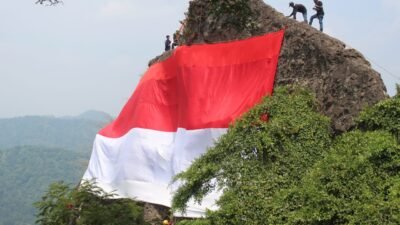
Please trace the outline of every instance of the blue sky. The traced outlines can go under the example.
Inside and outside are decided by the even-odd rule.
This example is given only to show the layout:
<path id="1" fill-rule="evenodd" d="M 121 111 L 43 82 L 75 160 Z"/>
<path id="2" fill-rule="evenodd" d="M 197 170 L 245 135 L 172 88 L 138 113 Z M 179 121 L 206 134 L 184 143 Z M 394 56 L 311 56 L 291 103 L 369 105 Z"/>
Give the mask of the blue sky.
<path id="1" fill-rule="evenodd" d="M 116 116 L 130 96 L 150 59 L 162 52 L 164 36 L 171 33 L 179 27 L 178 21 L 183 19 L 189 1 L 185 0 L 66 0 L 63 6 L 45 7 L 34 4 L 34 0 L 17 1 L 1 0 L 0 13 L 0 117 L 11 117 L 27 115 L 75 115 L 90 109 L 101 110 Z M 349 1 L 341 0 L 324 1 L 326 13 L 325 20 L 326 32 L 360 51 L 368 58 L 400 77 L 400 64 L 398 58 L 400 34 L 400 0 L 378 0 L 374 1 L 356 0 Z M 394 95 L 394 84 L 400 80 L 372 64 L 381 73 L 390 94 Z M 289 14 L 288 1 L 272 0 L 266 2 L 285 14 Z M 305 4 L 308 8 L 312 9 L 312 0 L 296 1 Z"/>

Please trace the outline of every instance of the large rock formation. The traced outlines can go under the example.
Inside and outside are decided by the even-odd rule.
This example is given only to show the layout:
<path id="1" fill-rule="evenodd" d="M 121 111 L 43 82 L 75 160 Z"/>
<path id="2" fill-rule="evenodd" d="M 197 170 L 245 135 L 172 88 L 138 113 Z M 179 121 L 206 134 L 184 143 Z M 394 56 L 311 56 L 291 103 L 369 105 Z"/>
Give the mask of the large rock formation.
<path id="1" fill-rule="evenodd" d="M 371 68 L 370 63 L 355 49 L 348 48 L 346 44 L 321 32 L 305 23 L 296 21 L 288 18 L 260 0 L 191 0 L 187 15 L 185 28 L 180 38 L 180 43 L 189 45 L 200 43 L 212 43 L 237 40 L 285 29 L 285 39 L 283 44 L 278 66 L 278 71 L 275 85 L 293 84 L 306 86 L 315 92 L 320 106 L 320 111 L 332 119 L 332 127 L 338 134 L 353 127 L 353 120 L 365 106 L 371 105 L 387 97 L 386 89 L 379 74 Z M 167 58 L 171 55 L 171 51 L 164 53 L 150 61 L 149 65 Z M 148 222 L 152 216 L 150 214 L 147 218 Z"/>
<path id="2" fill-rule="evenodd" d="M 205 0 L 192 0 L 187 15 L 185 30 L 180 37 L 182 44 L 211 43 L 242 39 L 275 31 L 286 28 L 285 37 L 279 61 L 276 85 L 291 84 L 304 85 L 314 91 L 319 102 L 321 112 L 328 116 L 332 119 L 332 128 L 339 133 L 349 129 L 354 125 L 353 120 L 365 106 L 374 104 L 387 96 L 385 87 L 379 74 L 371 68 L 370 63 L 355 49 L 348 48 L 346 44 L 321 32 L 305 23 L 289 19 L 266 4 L 261 0 L 239 0 L 227 1 Z M 166 53 L 149 62 L 150 64 L 166 58 L 170 54 Z"/>

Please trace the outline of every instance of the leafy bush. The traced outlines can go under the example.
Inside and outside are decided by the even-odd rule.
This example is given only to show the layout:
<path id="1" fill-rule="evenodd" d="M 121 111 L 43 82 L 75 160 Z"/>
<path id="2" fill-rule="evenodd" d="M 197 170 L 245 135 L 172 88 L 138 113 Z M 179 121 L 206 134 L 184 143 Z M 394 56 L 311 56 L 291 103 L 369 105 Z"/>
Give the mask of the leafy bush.
<path id="1" fill-rule="evenodd" d="M 227 1 L 215 0 L 209 0 L 211 5 L 210 9 L 211 9 L 210 13 L 213 17 L 221 19 L 222 16 L 226 17 L 224 26 L 231 25 L 237 29 L 238 31 L 243 30 L 253 31 L 257 29 L 256 19 L 258 16 L 256 12 L 250 8 L 249 4 L 249 0 L 231 0 Z"/>
<path id="2" fill-rule="evenodd" d="M 358 127 L 363 129 L 345 133 L 338 137 L 332 137 L 327 119 L 316 112 L 316 108 L 313 96 L 302 88 L 277 88 L 273 97 L 268 97 L 233 125 L 211 150 L 195 161 L 189 169 L 175 177 L 183 183 L 174 197 L 173 204 L 175 210 L 185 210 L 185 204 L 192 198 L 200 202 L 204 195 L 217 188 L 222 188 L 224 192 L 218 202 L 220 209 L 213 212 L 208 212 L 206 220 L 201 220 L 206 224 L 319 224 L 323 225 L 344 224 L 400 224 L 400 146 L 393 134 L 398 138 L 400 111 L 399 96 L 386 100 L 364 110 L 357 121 Z M 186 221 L 184 225 L 195 224 L 200 221 Z M 266 115 L 269 115 L 269 122 L 265 123 Z"/>
<path id="3" fill-rule="evenodd" d="M 196 220 L 184 220 L 177 223 L 176 225 L 210 225 L 210 221 L 203 219 L 198 219 Z"/>
<path id="4" fill-rule="evenodd" d="M 337 140 L 331 151 L 329 151 L 326 157 L 315 165 L 311 171 L 303 179 L 303 183 L 288 190 L 283 190 L 274 202 L 275 206 L 271 214 L 271 220 L 273 224 L 400 224 L 400 147 L 389 132 L 365 132 L 356 131 L 345 134 Z"/>
<path id="5" fill-rule="evenodd" d="M 359 118 L 356 121 L 359 128 L 363 130 L 385 130 L 390 132 L 397 137 L 397 140 L 400 141 L 400 96 L 396 95 L 395 97 L 382 101 L 375 105 L 376 106 L 369 107 L 361 113 Z"/>
<path id="6" fill-rule="evenodd" d="M 188 170 L 178 175 L 176 179 L 182 180 L 183 184 L 178 190 L 173 200 L 173 208 L 183 211 L 189 199 L 193 198 L 198 201 L 216 187 L 214 179 L 224 188 L 224 193 L 219 202 L 220 210 L 209 213 L 209 218 L 212 224 L 260 224 L 260 221 L 266 221 L 272 202 L 273 197 L 278 190 L 288 187 L 299 182 L 303 174 L 318 160 L 322 158 L 323 153 L 327 150 L 331 140 L 330 124 L 328 119 L 316 112 L 316 105 L 314 96 L 307 91 L 298 87 L 290 88 L 277 88 L 273 97 L 268 97 L 260 104 L 235 123 L 213 148 L 193 163 Z M 266 115 L 270 117 L 266 123 Z"/>
<path id="7" fill-rule="evenodd" d="M 203 29 L 206 25 L 210 30 L 219 29 L 223 26 L 225 30 L 233 30 L 242 33 L 245 31 L 251 34 L 259 30 L 259 24 L 257 23 L 259 15 L 259 12 L 251 8 L 249 0 L 231 0 L 227 1 L 215 0 L 207 0 L 203 1 L 191 1 L 189 7 L 184 36 L 187 38 L 193 38 L 193 35 L 203 35 L 204 31 Z"/>
<path id="8" fill-rule="evenodd" d="M 0 149 L 0 178 L 1 182 L 0 191 L 0 202 L 5 203 L 0 205 L 0 225 L 5 225 L 34 224 L 36 211 L 32 204 L 39 200 L 50 184 L 61 177 L 68 183 L 76 183 L 81 177 L 84 169 L 82 159 L 85 159 L 86 153 L 78 152 L 57 148 L 53 148 L 42 146 L 22 146 L 6 149 Z"/>
<path id="9" fill-rule="evenodd" d="M 61 182 L 52 184 L 46 194 L 42 197 L 42 201 L 34 203 L 39 211 L 36 223 L 43 225 L 130 225 L 138 225 L 145 224 L 143 221 L 143 209 L 131 200 L 123 199 L 112 199 L 113 194 L 108 194 L 91 182 L 85 182 L 78 188 L 74 188 Z"/>

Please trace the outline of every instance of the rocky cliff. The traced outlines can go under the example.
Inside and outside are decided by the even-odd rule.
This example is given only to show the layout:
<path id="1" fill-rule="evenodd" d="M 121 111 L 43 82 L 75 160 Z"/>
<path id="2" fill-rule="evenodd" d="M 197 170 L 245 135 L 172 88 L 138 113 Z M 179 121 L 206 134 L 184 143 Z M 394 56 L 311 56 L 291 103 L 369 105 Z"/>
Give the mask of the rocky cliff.
<path id="1" fill-rule="evenodd" d="M 232 0 L 228 1 L 210 0 L 194 0 L 190 2 L 183 33 L 180 37 L 181 44 L 212 43 L 242 39 L 275 31 L 282 29 L 286 29 L 284 40 L 278 66 L 278 71 L 275 85 L 292 84 L 303 85 L 314 91 L 319 102 L 321 112 L 332 119 L 332 128 L 339 133 L 349 129 L 353 126 L 353 120 L 364 107 L 375 103 L 387 97 L 386 90 L 379 73 L 372 69 L 370 64 L 358 50 L 350 48 L 344 43 L 321 32 L 305 23 L 296 21 L 288 18 L 260 0 Z M 167 52 L 151 61 L 150 64 L 166 58 L 171 53 Z"/>
<path id="2" fill-rule="evenodd" d="M 187 14 L 183 34 L 179 35 L 179 42 L 188 45 L 206 43 L 213 43 L 244 39 L 254 36 L 285 29 L 285 37 L 278 65 L 278 70 L 275 85 L 281 85 L 292 84 L 305 86 L 314 91 L 318 100 L 321 112 L 331 118 L 333 130 L 338 133 L 351 129 L 354 124 L 353 120 L 365 106 L 372 105 L 387 97 L 386 89 L 379 73 L 372 69 L 370 64 L 358 50 L 350 48 L 344 43 L 319 31 L 305 23 L 289 19 L 261 0 L 191 0 Z M 145 212 L 148 216 L 147 221 L 158 220 L 166 216 L 165 210 L 158 210 L 158 206 L 151 209 L 146 208 Z M 171 51 L 162 54 L 149 62 L 149 66 L 170 56 Z"/>

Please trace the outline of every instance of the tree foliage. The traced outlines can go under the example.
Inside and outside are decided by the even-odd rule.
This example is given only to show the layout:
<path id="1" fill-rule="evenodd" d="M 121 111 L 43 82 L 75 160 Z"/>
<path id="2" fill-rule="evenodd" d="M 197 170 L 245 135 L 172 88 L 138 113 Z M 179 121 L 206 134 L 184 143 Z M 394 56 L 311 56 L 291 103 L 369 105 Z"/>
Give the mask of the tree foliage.
<path id="1" fill-rule="evenodd" d="M 221 17 L 226 17 L 225 21 L 224 26 L 228 26 L 232 25 L 234 27 L 238 30 L 243 30 L 245 29 L 249 31 L 255 31 L 257 28 L 256 19 L 259 15 L 252 9 L 251 9 L 249 4 L 249 0 L 231 0 L 227 1 L 213 0 L 208 0 L 209 4 L 211 4 L 210 9 L 211 9 L 210 14 L 215 18 L 221 19 Z"/>
<path id="2" fill-rule="evenodd" d="M 110 116 L 100 112 L 88 111 L 78 116 L 57 118 L 49 116 L 29 116 L 14 118 L 0 119 L 0 178 L 1 182 L 0 191 L 0 202 L 5 203 L 0 205 L 0 225 L 34 224 L 36 211 L 32 204 L 40 199 L 51 183 L 55 181 L 62 180 L 68 183 L 72 183 L 77 184 L 85 171 L 89 159 L 94 138 L 99 129 L 109 122 Z"/>
<path id="3" fill-rule="evenodd" d="M 316 104 L 314 96 L 302 88 L 277 88 L 273 97 L 268 97 L 260 104 L 235 123 L 213 148 L 193 163 L 189 169 L 176 177 L 183 182 L 173 200 L 173 207 L 178 210 L 184 210 L 187 201 L 193 198 L 199 202 L 205 194 L 216 188 L 214 178 L 224 190 L 224 194 L 219 201 L 220 210 L 209 214 L 212 221 L 217 224 L 259 224 L 260 218 L 267 215 L 272 203 L 273 197 L 278 190 L 297 184 L 302 176 L 327 150 L 331 140 L 330 120 L 316 112 Z M 266 123 L 266 115 L 270 117 Z"/>
<path id="4" fill-rule="evenodd" d="M 333 146 L 324 159 L 317 163 L 303 179 L 301 184 L 292 187 L 286 190 L 282 190 L 274 201 L 274 208 L 269 215 L 273 224 L 392 224 L 400 224 L 400 147 L 392 135 L 384 131 L 365 132 L 356 131 L 347 133 L 338 138 Z"/>
<path id="5" fill-rule="evenodd" d="M 43 196 L 41 201 L 34 203 L 39 211 L 36 223 L 42 225 L 129 225 L 138 225 L 145 224 L 143 221 L 143 209 L 137 205 L 134 201 L 126 199 L 113 199 L 113 194 L 106 193 L 92 182 L 84 182 L 77 188 L 72 187 L 61 182 L 51 184 L 46 194 Z"/>
<path id="6" fill-rule="evenodd" d="M 396 95 L 395 97 L 382 101 L 375 105 L 364 110 L 356 121 L 359 128 L 363 130 L 367 130 L 371 131 L 376 130 L 385 130 L 390 132 L 397 137 L 397 140 L 400 141 L 400 96 Z"/>
<path id="7" fill-rule="evenodd" d="M 41 5 L 45 4 L 46 5 L 51 5 L 49 6 L 53 5 L 56 5 L 64 2 L 60 0 L 37 0 L 36 3 L 37 4 L 41 4 Z"/>
<path id="8" fill-rule="evenodd" d="M 178 222 L 177 225 L 209 225 L 210 223 L 210 221 L 205 219 L 198 219 L 194 220 L 183 220 Z"/>
<path id="9" fill-rule="evenodd" d="M 235 123 L 213 148 L 194 162 L 190 168 L 175 178 L 183 183 L 174 196 L 173 205 L 175 210 L 184 210 L 187 202 L 193 198 L 199 202 L 208 192 L 220 187 L 224 192 L 218 202 L 219 210 L 212 212 L 208 212 L 206 220 L 196 221 L 184 221 L 185 225 L 198 223 L 205 224 L 357 224 L 400 224 L 400 147 L 394 135 L 398 135 L 398 123 L 400 108 L 398 97 L 386 100 L 365 110 L 357 121 L 359 127 L 364 129 L 345 133 L 337 138 L 331 135 L 328 119 L 317 113 L 314 97 L 302 88 L 277 88 L 273 97 L 268 97 L 260 104 Z M 268 123 L 264 122 L 266 115 L 270 115 Z"/>
<path id="10" fill-rule="evenodd" d="M 250 0 L 231 0 L 227 1 L 215 0 L 204 0 L 200 1 L 190 1 L 189 7 L 185 21 L 185 27 L 183 37 L 179 37 L 191 42 L 194 38 L 203 36 L 205 42 L 209 41 L 204 36 L 207 30 L 218 29 L 224 28 L 225 31 L 240 33 L 245 32 L 249 34 L 253 34 L 260 30 L 260 24 L 257 22 L 259 17 L 259 12 L 251 8 Z"/>
<path id="11" fill-rule="evenodd" d="M 85 168 L 81 160 L 87 158 L 86 154 L 58 148 L 53 148 L 42 146 L 26 146 L 22 147 L 17 147 L 6 149 L 0 149 L 0 179 L 1 183 L 0 190 L 0 200 L 3 204 L 0 205 L 0 225 L 34 224 L 36 211 L 32 204 L 39 200 L 49 185 L 56 180 L 62 179 L 69 183 L 77 183 L 82 176 Z"/>

